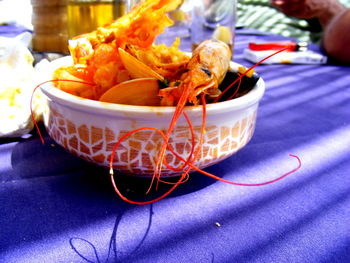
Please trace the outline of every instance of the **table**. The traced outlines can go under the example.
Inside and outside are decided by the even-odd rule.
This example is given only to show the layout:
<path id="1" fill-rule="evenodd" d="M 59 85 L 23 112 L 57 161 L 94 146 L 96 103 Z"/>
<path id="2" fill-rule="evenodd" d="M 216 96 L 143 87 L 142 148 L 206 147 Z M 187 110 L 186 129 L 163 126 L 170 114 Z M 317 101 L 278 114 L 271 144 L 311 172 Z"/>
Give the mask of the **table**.
<path id="1" fill-rule="evenodd" d="M 283 180 L 270 185 L 259 187 L 248 187 L 234 186 L 219 182 L 194 172 L 188 182 L 179 186 L 170 196 L 152 205 L 138 206 L 125 203 L 114 192 L 105 169 L 89 164 L 71 155 L 57 145 L 45 134 L 46 145 L 42 145 L 35 131 L 27 139 L 0 139 L 0 262 L 92 262 L 96 263 L 115 262 L 146 263 L 213 262 L 217 263 L 230 262 L 274 262 L 279 263 L 350 262 L 350 66 L 329 65 L 261 65 L 256 69 L 266 82 L 267 89 L 260 105 L 255 133 L 250 143 L 236 154 L 206 170 L 227 179 L 242 182 L 259 182 L 272 179 L 296 167 L 298 162 L 288 154 L 298 155 L 302 162 L 301 169 Z M 235 61 L 248 66 L 252 64 L 243 59 L 243 50 L 251 40 L 272 40 L 280 37 L 242 30 L 237 32 L 235 43 Z M 134 183 L 139 190 L 146 181 L 126 178 L 124 183 Z"/>

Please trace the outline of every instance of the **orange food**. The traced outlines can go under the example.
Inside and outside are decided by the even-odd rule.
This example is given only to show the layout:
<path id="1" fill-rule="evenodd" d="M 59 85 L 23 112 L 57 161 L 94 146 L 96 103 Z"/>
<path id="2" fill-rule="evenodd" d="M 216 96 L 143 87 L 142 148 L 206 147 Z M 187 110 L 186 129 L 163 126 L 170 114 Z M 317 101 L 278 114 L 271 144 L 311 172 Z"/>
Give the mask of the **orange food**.
<path id="1" fill-rule="evenodd" d="M 62 84 L 58 82 L 54 82 L 58 88 L 75 95 L 90 99 L 98 100 L 103 93 L 118 84 L 134 78 L 145 77 L 155 77 L 159 79 L 171 81 L 179 77 L 182 73 L 189 58 L 186 54 L 178 50 L 179 40 L 169 47 L 162 44 L 157 46 L 153 44 L 156 37 L 163 32 L 165 27 L 171 26 L 173 22 L 166 13 L 173 8 L 175 1 L 171 0 L 146 0 L 141 3 L 129 13 L 110 24 L 99 28 L 93 32 L 77 36 L 69 41 L 69 49 L 74 62 L 73 66 L 58 69 L 54 74 L 54 79 L 73 79 L 77 81 L 92 83 L 96 85 L 89 85 L 69 88 L 69 83 Z M 134 66 L 136 64 L 141 67 L 139 62 L 138 64 L 134 61 L 139 61 L 148 67 L 144 70 L 145 74 L 134 74 L 135 70 L 127 65 Z M 155 74 L 148 74 L 151 68 Z M 127 57 L 125 62 L 122 57 Z M 136 70 L 141 69 L 136 66 Z M 122 50 L 123 54 L 118 51 Z M 73 86 L 77 86 L 76 82 Z"/>
<path id="2" fill-rule="evenodd" d="M 99 100 L 103 102 L 107 102 L 114 103 L 131 105 L 154 106 L 160 106 L 160 98 L 158 97 L 159 87 L 159 80 L 152 78 L 141 78 L 123 82 L 111 88 L 102 95 Z"/>
<path id="3" fill-rule="evenodd" d="M 219 98 L 224 93 L 251 71 L 255 67 L 263 61 L 261 61 L 242 73 L 231 85 L 221 93 L 218 88 L 229 67 L 231 58 L 231 51 L 226 43 L 216 40 L 207 40 L 200 44 L 194 51 L 191 58 L 177 49 L 179 45 L 178 39 L 171 47 L 153 44 L 156 36 L 173 23 L 165 14 L 180 5 L 182 0 L 145 0 L 129 13 L 111 24 L 100 28 L 93 32 L 76 37 L 68 44 L 74 64 L 67 67 L 62 67 L 54 72 L 54 79 L 43 83 L 51 82 L 56 84 L 58 88 L 77 96 L 106 102 L 126 104 L 155 106 L 160 105 L 176 106 L 173 115 L 165 132 L 157 128 L 149 127 L 139 127 L 118 138 L 112 150 L 109 161 L 111 181 L 116 192 L 123 200 L 135 204 L 148 204 L 160 200 L 169 194 L 181 183 L 185 182 L 189 172 L 195 170 L 210 177 L 229 184 L 245 186 L 257 186 L 269 184 L 279 180 L 298 170 L 301 165 L 300 159 L 292 154 L 299 162 L 299 166 L 291 171 L 275 179 L 266 182 L 249 184 L 232 182 L 221 178 L 200 169 L 194 165 L 202 150 L 206 128 L 206 95 Z M 163 141 L 159 147 L 159 152 L 154 158 L 154 171 L 149 191 L 154 181 L 168 183 L 161 179 L 163 164 L 170 170 L 181 172 L 181 176 L 168 191 L 155 199 L 143 202 L 133 201 L 124 196 L 119 190 L 114 180 L 113 164 L 117 149 L 123 140 L 141 130 L 151 130 L 157 132 L 161 137 Z M 191 150 L 186 159 L 182 158 L 169 144 L 172 134 L 181 115 L 186 118 L 191 136 Z M 199 132 L 194 128 L 184 109 L 187 104 L 202 104 L 202 118 Z M 166 160 L 166 154 L 172 154 L 179 162 L 173 167 Z M 167 82 L 168 87 L 160 89 L 159 80 Z"/>

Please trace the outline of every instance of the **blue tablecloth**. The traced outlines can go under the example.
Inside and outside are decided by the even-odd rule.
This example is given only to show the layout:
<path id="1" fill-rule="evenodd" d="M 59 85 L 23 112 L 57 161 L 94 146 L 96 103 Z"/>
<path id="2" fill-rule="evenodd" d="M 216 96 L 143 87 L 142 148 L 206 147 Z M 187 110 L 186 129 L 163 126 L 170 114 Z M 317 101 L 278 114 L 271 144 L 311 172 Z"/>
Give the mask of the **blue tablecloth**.
<path id="1" fill-rule="evenodd" d="M 350 262 L 350 66 L 329 65 L 261 65 L 256 69 L 265 80 L 267 89 L 260 105 L 255 133 L 250 143 L 238 153 L 207 170 L 226 179 L 241 182 L 259 182 L 272 179 L 296 167 L 298 162 L 288 154 L 294 154 L 300 157 L 302 166 L 300 170 L 279 182 L 261 187 L 243 187 L 230 185 L 210 179 L 198 173 L 193 173 L 188 182 L 179 186 L 170 196 L 152 205 L 138 206 L 125 203 L 115 194 L 108 177 L 108 171 L 85 162 L 69 154 L 45 135 L 46 144 L 42 146 L 35 132 L 27 139 L 0 139 L 0 262 L 90 262 L 101 263 L 110 262 L 151 263 L 164 262 L 171 263 L 188 262 L 197 263 L 210 262 L 221 263 L 228 262 L 325 263 Z M 235 41 L 235 60 L 247 66 L 252 64 L 243 59 L 243 50 L 251 40 L 270 40 L 277 37 L 246 34 L 238 30 Z M 133 197 L 144 194 L 142 190 L 149 180 L 122 178 L 122 184 L 130 188 L 129 194 Z"/>

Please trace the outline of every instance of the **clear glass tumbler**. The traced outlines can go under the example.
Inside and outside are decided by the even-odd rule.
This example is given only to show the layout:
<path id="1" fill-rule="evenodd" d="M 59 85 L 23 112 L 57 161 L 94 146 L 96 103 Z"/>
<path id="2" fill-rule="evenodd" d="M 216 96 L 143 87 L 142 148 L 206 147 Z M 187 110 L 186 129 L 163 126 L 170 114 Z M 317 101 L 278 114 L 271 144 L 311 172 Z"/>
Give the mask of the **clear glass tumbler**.
<path id="1" fill-rule="evenodd" d="M 230 45 L 231 49 L 233 50 L 235 28 L 236 22 L 236 0 L 193 0 L 192 10 L 191 33 L 191 37 L 192 49 L 196 47 L 199 43 L 207 39 L 211 38 L 215 38 L 221 40 Z"/>
<path id="2" fill-rule="evenodd" d="M 234 36 L 236 21 L 236 0 L 174 0 L 168 7 L 169 11 L 168 16 L 173 20 L 174 24 L 170 27 L 165 29 L 164 33 L 158 36 L 156 40 L 156 44 L 163 43 L 170 45 L 175 41 L 176 37 L 180 38 L 181 40 L 180 48 L 187 51 L 193 50 L 201 42 L 207 39 L 215 38 L 223 41 L 229 45 L 233 51 Z M 140 0 L 127 0 L 126 3 L 127 10 L 130 11 Z"/>
<path id="3" fill-rule="evenodd" d="M 126 0 L 126 11 L 128 12 L 139 2 L 141 1 L 139 0 Z"/>

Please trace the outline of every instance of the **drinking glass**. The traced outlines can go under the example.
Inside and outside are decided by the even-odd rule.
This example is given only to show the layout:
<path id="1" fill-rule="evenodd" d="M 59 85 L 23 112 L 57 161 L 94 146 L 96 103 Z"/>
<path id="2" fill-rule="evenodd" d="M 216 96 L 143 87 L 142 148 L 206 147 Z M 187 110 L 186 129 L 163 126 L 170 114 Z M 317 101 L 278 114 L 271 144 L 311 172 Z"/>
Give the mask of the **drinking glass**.
<path id="1" fill-rule="evenodd" d="M 124 0 L 68 0 L 67 12 L 68 14 L 68 28 L 69 38 L 85 33 L 91 32 L 99 27 L 112 22 L 119 17 L 125 14 L 125 4 Z"/>
<path id="2" fill-rule="evenodd" d="M 168 13 L 168 16 L 173 20 L 174 24 L 170 27 L 166 28 L 164 32 L 157 37 L 156 42 L 157 44 L 162 43 L 169 45 L 173 43 L 177 37 L 181 39 L 180 49 L 189 51 L 194 49 L 199 43 L 207 39 L 214 38 L 221 40 L 229 45 L 233 51 L 233 47 L 236 19 L 236 0 L 174 0 L 171 4 L 173 5 L 171 9 Z M 126 3 L 127 10 L 130 11 L 140 0 L 127 0 Z"/>
<path id="3" fill-rule="evenodd" d="M 141 1 L 139 0 L 126 0 L 126 11 L 128 12 L 139 2 Z"/>
<path id="4" fill-rule="evenodd" d="M 190 46 L 191 29 L 192 13 L 192 0 L 175 0 L 172 4 L 170 10 L 167 14 L 173 22 L 173 25 L 167 28 L 165 28 L 164 33 L 160 34 L 156 39 L 156 43 L 164 43 L 170 45 L 177 39 L 175 38 L 180 38 L 181 42 L 180 43 L 180 49 L 185 50 L 187 46 Z"/>
<path id="5" fill-rule="evenodd" d="M 191 38 L 192 48 L 195 48 L 198 44 L 204 40 L 211 38 L 215 38 L 221 40 L 230 45 L 231 49 L 233 49 L 234 38 L 236 19 L 236 0 L 193 0 L 192 12 L 191 31 Z"/>

